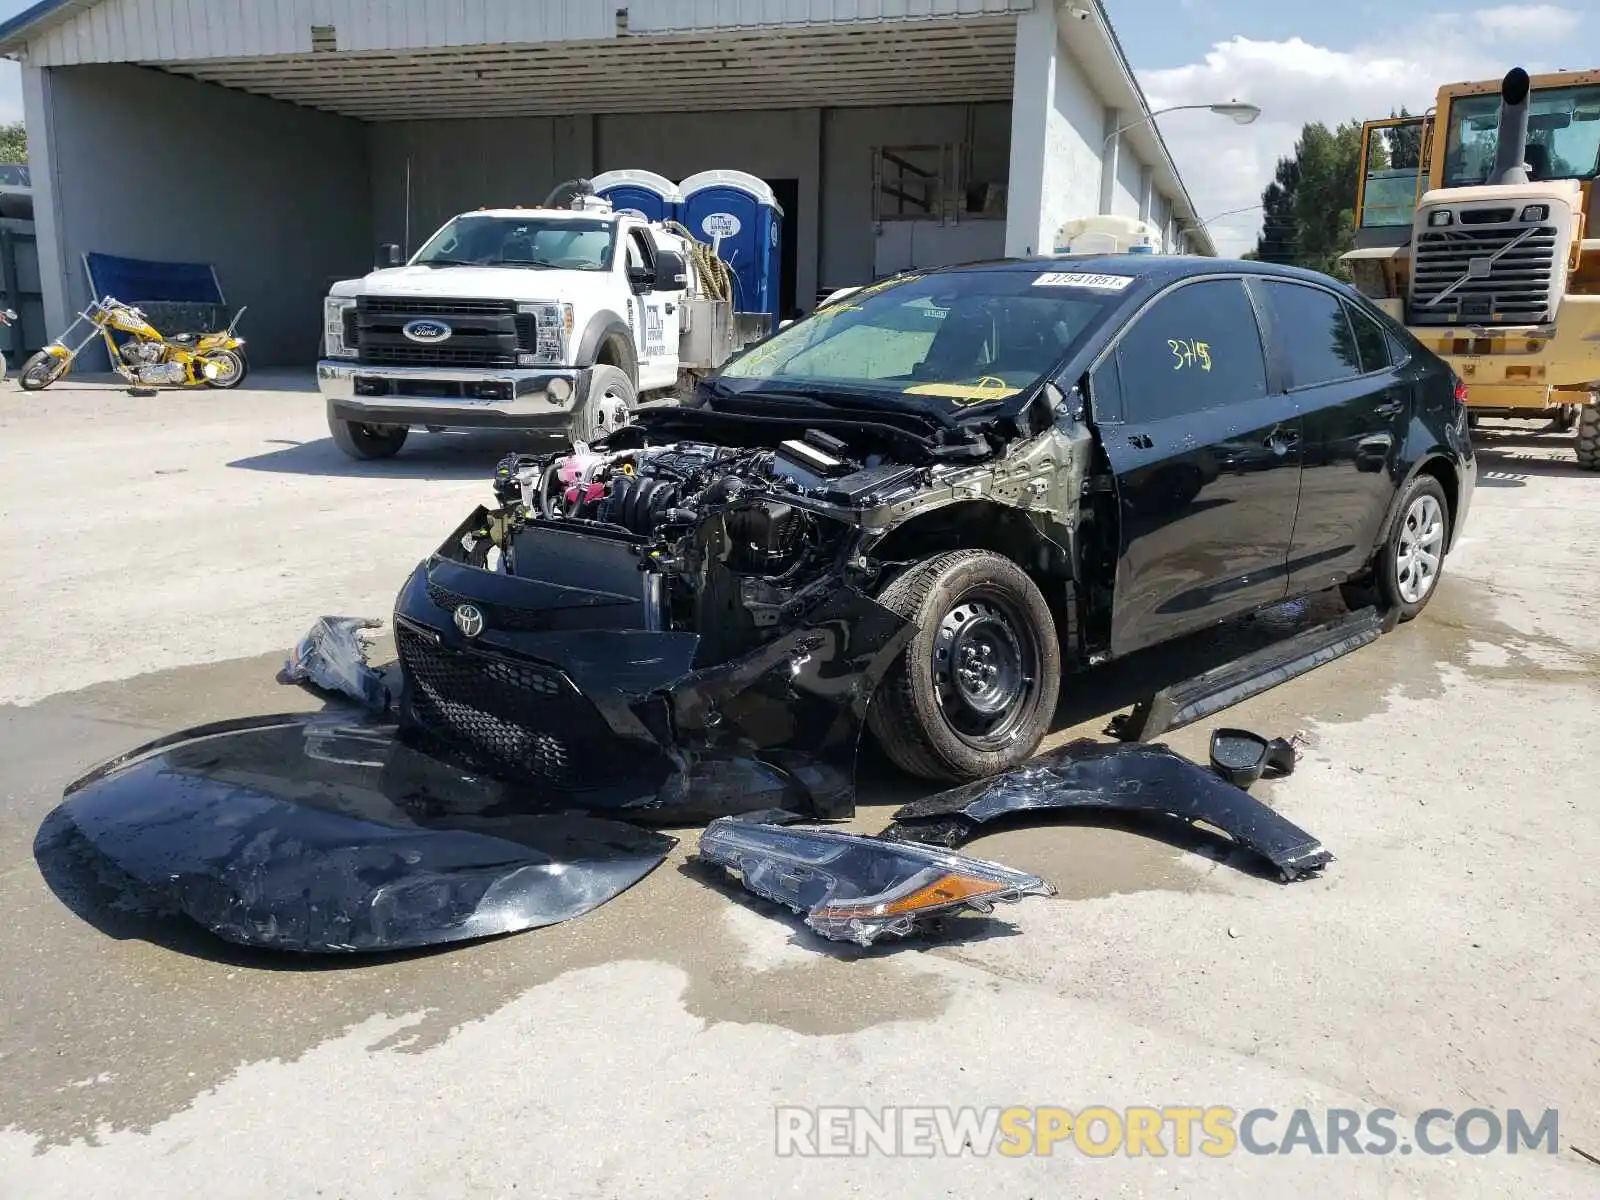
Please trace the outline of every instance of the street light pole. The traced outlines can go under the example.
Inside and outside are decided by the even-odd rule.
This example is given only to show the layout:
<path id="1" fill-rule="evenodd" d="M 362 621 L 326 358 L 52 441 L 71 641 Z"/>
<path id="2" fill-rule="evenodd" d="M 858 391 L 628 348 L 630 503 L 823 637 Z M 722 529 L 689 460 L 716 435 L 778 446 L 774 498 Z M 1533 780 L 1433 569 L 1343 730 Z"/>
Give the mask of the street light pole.
<path id="1" fill-rule="evenodd" d="M 1108 130 L 1103 144 L 1101 158 L 1102 168 L 1100 210 L 1102 214 L 1110 214 L 1118 168 L 1121 135 L 1131 129 L 1151 123 L 1159 116 L 1178 111 L 1204 110 L 1227 117 L 1241 125 L 1252 123 L 1260 116 L 1261 109 L 1253 104 L 1232 101 L 1219 103 L 1171 105 L 1148 113 L 1135 120 Z"/>

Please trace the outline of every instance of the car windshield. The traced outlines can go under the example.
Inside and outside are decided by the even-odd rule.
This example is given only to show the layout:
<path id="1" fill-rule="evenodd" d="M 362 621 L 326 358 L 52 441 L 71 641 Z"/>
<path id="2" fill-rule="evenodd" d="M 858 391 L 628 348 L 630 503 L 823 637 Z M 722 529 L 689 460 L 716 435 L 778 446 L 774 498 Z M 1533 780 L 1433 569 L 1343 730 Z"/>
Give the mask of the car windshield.
<path id="1" fill-rule="evenodd" d="M 1528 148 L 1524 157 L 1531 180 L 1595 179 L 1600 161 L 1600 85 L 1534 89 L 1530 96 Z M 1500 102 L 1498 93 L 1457 98 L 1450 106 L 1447 133 L 1444 186 L 1453 187 L 1486 183 L 1496 156 Z"/>
<path id="2" fill-rule="evenodd" d="M 477 265 L 603 271 L 611 266 L 614 240 L 612 223 L 586 218 L 520 217 L 497 215 L 471 215 L 454 218 L 425 245 L 413 261 L 416 265 Z"/>
<path id="3" fill-rule="evenodd" d="M 933 403 L 958 411 L 1027 392 L 1081 343 L 1132 281 L 1132 276 L 1066 272 L 1031 272 L 1010 269 L 915 276 L 873 285 L 822 309 L 757 346 L 729 364 L 717 378 L 722 389 L 731 392 L 802 392 L 820 398 L 856 394 L 904 400 L 910 408 Z"/>

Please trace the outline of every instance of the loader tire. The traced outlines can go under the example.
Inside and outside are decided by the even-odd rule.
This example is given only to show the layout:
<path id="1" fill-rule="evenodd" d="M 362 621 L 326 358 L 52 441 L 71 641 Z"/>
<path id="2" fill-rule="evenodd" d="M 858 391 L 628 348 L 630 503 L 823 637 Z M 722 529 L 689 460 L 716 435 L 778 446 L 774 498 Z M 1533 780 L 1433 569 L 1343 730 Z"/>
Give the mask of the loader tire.
<path id="1" fill-rule="evenodd" d="M 1600 472 L 1600 399 L 1584 406 L 1579 413 L 1575 450 L 1576 462 L 1581 469 Z"/>
<path id="2" fill-rule="evenodd" d="M 969 781 L 1014 768 L 1034 753 L 1054 717 L 1061 680 L 1060 650 L 1050 608 L 1034 582 L 1011 560 L 984 550 L 960 550 L 940 554 L 915 565 L 891 581 L 877 597 L 879 603 L 911 622 L 917 631 L 878 688 L 868 710 L 868 726 L 887 757 L 908 773 L 935 781 Z"/>
<path id="3" fill-rule="evenodd" d="M 407 439 L 410 430 L 407 426 L 370 424 L 344 420 L 336 417 L 330 409 L 328 416 L 329 427 L 335 444 L 351 458 L 364 461 L 391 458 L 397 454 Z"/>

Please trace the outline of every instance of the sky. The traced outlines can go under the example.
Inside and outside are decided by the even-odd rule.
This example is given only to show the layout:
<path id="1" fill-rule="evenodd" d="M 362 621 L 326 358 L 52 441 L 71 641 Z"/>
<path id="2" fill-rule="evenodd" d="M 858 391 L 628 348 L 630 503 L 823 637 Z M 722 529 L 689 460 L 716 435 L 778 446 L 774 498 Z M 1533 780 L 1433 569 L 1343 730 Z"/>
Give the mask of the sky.
<path id="1" fill-rule="evenodd" d="M 1165 140 L 1199 214 L 1225 256 L 1252 248 L 1262 221 L 1259 210 L 1211 220 L 1216 215 L 1257 204 L 1279 157 L 1291 153 L 1301 127 L 1308 122 L 1380 119 L 1403 106 L 1417 114 L 1431 106 L 1441 83 L 1498 78 L 1518 64 L 1532 72 L 1600 68 L 1600 4 L 1587 0 L 1556 4 L 1474 3 L 1470 0 L 1372 3 L 1365 0 L 1103 0 L 1151 107 L 1236 100 L 1259 104 L 1263 116 L 1244 128 L 1206 111 L 1173 113 L 1157 119 Z"/>
<path id="2" fill-rule="evenodd" d="M 1206 221 L 1222 254 L 1234 255 L 1253 246 L 1260 224 L 1260 212 L 1219 215 L 1257 204 L 1278 158 L 1290 152 L 1304 122 L 1381 118 L 1403 105 L 1415 113 L 1429 107 L 1440 83 L 1497 78 L 1513 65 L 1540 70 L 1600 68 L 1600 5 L 1590 0 L 1526 4 L 1440 0 L 1103 0 L 1152 108 L 1237 99 L 1258 104 L 1264 112 L 1255 124 L 1243 127 L 1206 112 L 1172 113 L 1158 121 L 1201 219 Z M 21 119 L 20 76 L 16 64 L 0 62 L 0 122 Z M 26 8 L 32 0 L 0 0 L 0 20 Z"/>

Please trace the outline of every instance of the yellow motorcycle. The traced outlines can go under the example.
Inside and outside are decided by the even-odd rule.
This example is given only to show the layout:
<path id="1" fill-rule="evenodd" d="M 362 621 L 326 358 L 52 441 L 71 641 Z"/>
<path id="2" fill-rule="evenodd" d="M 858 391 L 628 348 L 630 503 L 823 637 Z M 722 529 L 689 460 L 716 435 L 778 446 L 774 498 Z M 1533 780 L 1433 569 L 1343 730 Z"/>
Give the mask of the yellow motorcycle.
<path id="1" fill-rule="evenodd" d="M 97 337 L 103 338 L 114 371 L 136 388 L 207 386 L 220 389 L 239 387 L 249 371 L 243 348 L 245 342 L 234 333 L 245 309 L 241 308 L 225 331 L 216 333 L 163 336 L 140 309 L 109 296 L 89 304 L 63 334 L 31 357 L 20 372 L 20 384 L 26 391 L 40 391 L 66 376 L 80 353 Z M 88 333 L 74 345 L 68 339 L 87 322 Z M 125 335 L 120 346 L 113 334 Z"/>

